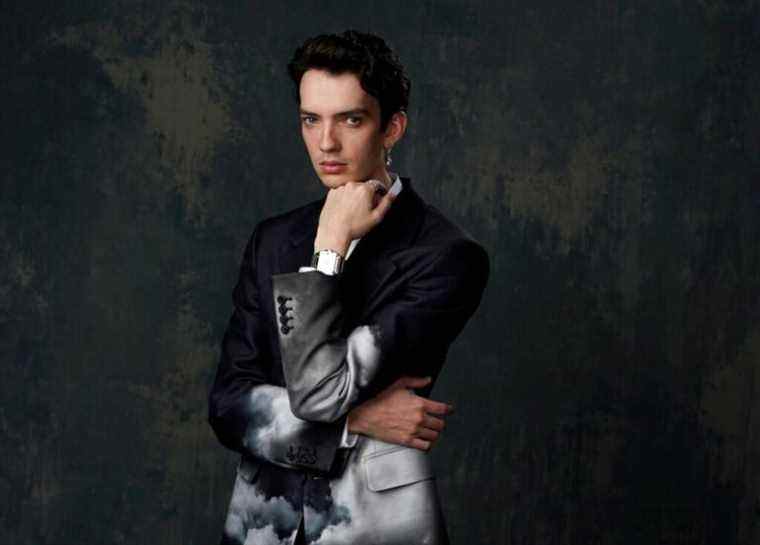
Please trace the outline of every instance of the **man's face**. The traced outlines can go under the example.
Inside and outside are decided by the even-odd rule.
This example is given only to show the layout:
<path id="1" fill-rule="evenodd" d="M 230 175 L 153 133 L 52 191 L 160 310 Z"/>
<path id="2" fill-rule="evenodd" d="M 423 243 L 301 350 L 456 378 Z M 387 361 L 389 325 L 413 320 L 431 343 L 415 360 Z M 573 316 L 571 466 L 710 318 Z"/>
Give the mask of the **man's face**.
<path id="1" fill-rule="evenodd" d="M 378 101 L 363 90 L 356 75 L 349 73 L 334 75 L 324 70 L 310 69 L 303 74 L 300 84 L 300 111 L 302 135 L 313 166 L 321 181 L 328 189 L 338 187 L 350 181 L 364 181 L 371 178 L 386 179 L 383 145 L 387 136 L 380 132 L 380 109 Z"/>

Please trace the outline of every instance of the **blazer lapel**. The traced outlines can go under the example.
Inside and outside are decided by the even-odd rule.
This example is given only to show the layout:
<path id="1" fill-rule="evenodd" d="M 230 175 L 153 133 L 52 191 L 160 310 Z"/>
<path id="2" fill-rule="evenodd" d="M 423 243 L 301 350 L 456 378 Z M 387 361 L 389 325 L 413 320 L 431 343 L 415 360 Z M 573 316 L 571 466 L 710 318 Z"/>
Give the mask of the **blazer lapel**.
<path id="1" fill-rule="evenodd" d="M 397 252 L 408 247 L 415 239 L 420 228 L 424 209 L 423 201 L 413 188 L 409 178 L 401 177 L 402 190 L 381 223 L 363 237 L 345 263 L 343 275 L 344 298 L 358 319 L 368 315 L 382 302 L 392 286 L 392 281 L 399 275 L 398 266 L 393 259 Z M 280 256 L 280 272 L 296 272 L 299 267 L 310 263 L 321 209 L 324 203 L 323 198 L 304 214 L 294 225 L 289 244 L 283 244 Z"/>
<path id="2" fill-rule="evenodd" d="M 424 206 L 418 194 L 414 191 L 410 179 L 401 177 L 403 188 L 383 220 L 359 242 L 356 248 L 346 263 L 344 272 L 348 285 L 348 294 L 355 293 L 361 300 L 360 320 L 371 313 L 383 302 L 394 286 L 394 282 L 402 273 L 395 259 L 398 252 L 410 246 L 416 238 L 420 228 L 424 210 Z"/>
<path id="3" fill-rule="evenodd" d="M 309 265 L 313 254 L 313 246 L 316 235 L 320 213 L 326 199 L 324 198 L 310 204 L 294 222 L 290 230 L 289 240 L 283 242 L 280 248 L 278 259 L 278 273 L 298 272 L 299 267 Z"/>

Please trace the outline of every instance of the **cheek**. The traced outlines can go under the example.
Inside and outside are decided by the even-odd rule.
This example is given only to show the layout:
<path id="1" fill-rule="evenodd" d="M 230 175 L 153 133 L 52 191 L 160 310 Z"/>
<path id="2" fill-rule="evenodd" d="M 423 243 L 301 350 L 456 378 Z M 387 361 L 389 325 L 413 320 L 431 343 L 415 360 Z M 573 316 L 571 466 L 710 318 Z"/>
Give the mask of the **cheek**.
<path id="1" fill-rule="evenodd" d="M 380 144 L 378 140 L 371 135 L 365 135 L 357 144 L 357 148 L 365 158 L 370 160 L 374 160 L 378 154 L 380 149 Z"/>
<path id="2" fill-rule="evenodd" d="M 310 156 L 314 156 L 317 150 L 318 144 L 315 139 L 312 133 L 308 132 L 309 131 L 302 130 L 302 137 L 305 145 Z"/>

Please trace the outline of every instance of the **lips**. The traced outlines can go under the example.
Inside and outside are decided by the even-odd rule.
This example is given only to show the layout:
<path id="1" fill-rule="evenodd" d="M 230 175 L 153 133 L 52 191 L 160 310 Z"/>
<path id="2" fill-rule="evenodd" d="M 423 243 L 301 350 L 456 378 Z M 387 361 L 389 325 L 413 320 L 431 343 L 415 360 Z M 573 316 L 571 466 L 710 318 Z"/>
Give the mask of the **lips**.
<path id="1" fill-rule="evenodd" d="M 341 162 L 333 161 L 324 161 L 319 163 L 323 171 L 327 173 L 338 173 L 346 168 L 346 164 Z"/>

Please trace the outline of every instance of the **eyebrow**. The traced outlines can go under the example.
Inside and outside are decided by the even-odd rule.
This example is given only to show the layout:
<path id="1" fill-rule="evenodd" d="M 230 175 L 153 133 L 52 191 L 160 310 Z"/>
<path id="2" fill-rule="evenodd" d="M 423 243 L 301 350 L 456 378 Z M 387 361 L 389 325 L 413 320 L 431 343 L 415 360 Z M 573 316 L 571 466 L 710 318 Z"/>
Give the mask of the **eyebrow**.
<path id="1" fill-rule="evenodd" d="M 345 117 L 362 114 L 369 116 L 370 112 L 364 108 L 355 108 L 350 110 L 337 113 L 334 117 Z M 299 109 L 300 115 L 312 115 L 318 117 L 320 115 L 303 109 Z"/>

